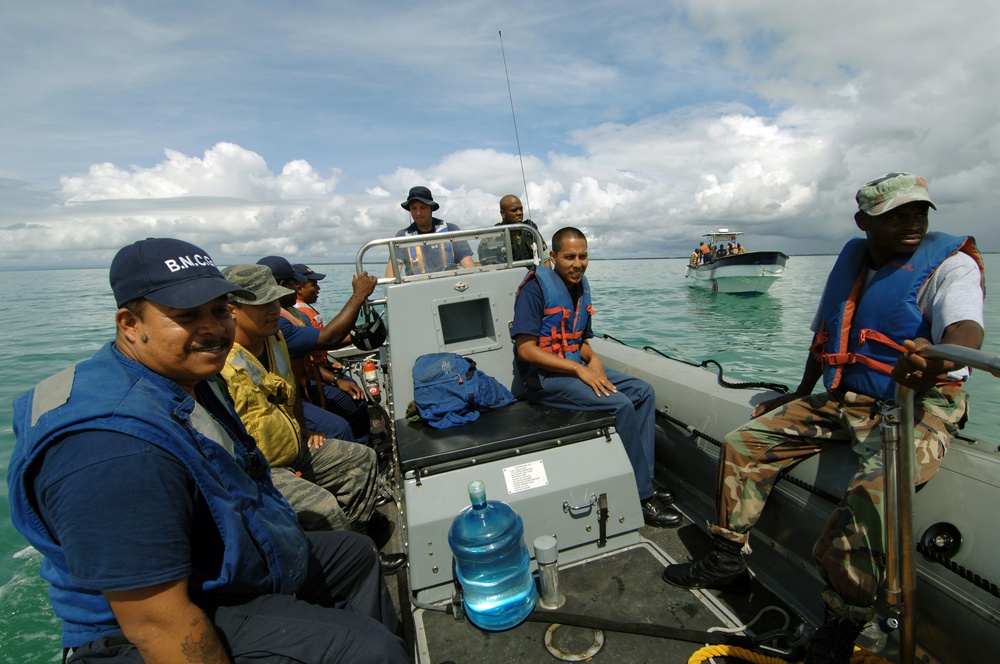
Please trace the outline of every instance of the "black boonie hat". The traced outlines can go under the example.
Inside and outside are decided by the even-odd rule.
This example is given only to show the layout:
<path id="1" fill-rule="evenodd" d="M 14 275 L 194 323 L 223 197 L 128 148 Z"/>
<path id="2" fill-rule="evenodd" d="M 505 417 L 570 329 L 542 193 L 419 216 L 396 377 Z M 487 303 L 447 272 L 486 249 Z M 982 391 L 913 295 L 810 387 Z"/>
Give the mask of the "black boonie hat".
<path id="1" fill-rule="evenodd" d="M 410 204 L 413 200 L 418 200 L 431 207 L 432 211 L 439 209 L 439 204 L 434 201 L 429 188 L 422 186 L 415 186 L 410 189 L 408 195 L 407 200 L 400 205 L 404 209 L 409 210 Z"/>

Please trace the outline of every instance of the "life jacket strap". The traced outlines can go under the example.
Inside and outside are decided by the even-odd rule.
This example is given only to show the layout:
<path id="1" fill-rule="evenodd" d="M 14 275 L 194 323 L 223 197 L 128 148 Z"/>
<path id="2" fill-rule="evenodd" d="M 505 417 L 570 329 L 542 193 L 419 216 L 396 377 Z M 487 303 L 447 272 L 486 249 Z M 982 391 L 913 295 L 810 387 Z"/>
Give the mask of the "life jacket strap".
<path id="1" fill-rule="evenodd" d="M 905 348 L 893 340 L 882 333 L 872 329 L 862 328 L 859 333 L 859 344 L 862 345 L 869 340 L 876 341 L 896 350 L 900 352 L 905 352 Z"/>
<path id="2" fill-rule="evenodd" d="M 823 353 L 818 356 L 821 362 L 833 366 L 837 366 L 851 364 L 861 364 L 876 371 L 887 375 L 891 373 L 893 366 L 876 360 L 868 356 L 854 353 L 837 353 L 831 354 Z"/>

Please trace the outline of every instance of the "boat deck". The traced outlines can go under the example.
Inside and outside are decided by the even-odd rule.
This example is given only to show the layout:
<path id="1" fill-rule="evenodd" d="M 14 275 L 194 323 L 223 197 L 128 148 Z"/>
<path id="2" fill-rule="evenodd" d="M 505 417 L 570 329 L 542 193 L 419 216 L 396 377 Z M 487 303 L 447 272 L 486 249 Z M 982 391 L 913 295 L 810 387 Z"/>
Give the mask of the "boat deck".
<path id="1" fill-rule="evenodd" d="M 587 627 L 563 626 L 555 629 L 547 611 L 538 608 L 529 619 L 517 627 L 500 633 L 481 630 L 464 619 L 458 621 L 446 603 L 437 606 L 445 610 L 412 609 L 412 621 L 405 625 L 408 642 L 420 662 L 457 663 L 472 661 L 521 663 L 550 662 L 560 658 L 546 649 L 547 640 L 565 661 L 626 662 L 684 662 L 705 644 L 685 640 L 690 634 L 668 634 L 672 629 L 704 632 L 714 627 L 730 628 L 750 622 L 766 607 L 775 606 L 786 612 L 766 611 L 746 634 L 767 634 L 777 630 L 794 630 L 802 621 L 765 587 L 754 581 L 751 595 L 739 596 L 713 592 L 693 592 L 666 584 L 659 578 L 665 564 L 699 557 L 708 551 L 709 541 L 703 531 L 688 520 L 680 529 L 641 528 L 642 542 L 634 547 L 560 569 L 560 590 L 567 602 L 556 613 L 585 616 L 587 620 L 627 627 L 633 622 L 642 632 L 668 632 L 664 637 L 603 629 L 603 644 L 598 651 L 587 653 L 595 644 L 595 632 Z M 401 606 L 404 619 L 411 610 L 405 573 L 388 578 L 391 591 Z M 715 662 L 734 662 L 746 660 L 717 657 Z M 787 647 L 788 639 L 776 641 L 777 647 Z"/>

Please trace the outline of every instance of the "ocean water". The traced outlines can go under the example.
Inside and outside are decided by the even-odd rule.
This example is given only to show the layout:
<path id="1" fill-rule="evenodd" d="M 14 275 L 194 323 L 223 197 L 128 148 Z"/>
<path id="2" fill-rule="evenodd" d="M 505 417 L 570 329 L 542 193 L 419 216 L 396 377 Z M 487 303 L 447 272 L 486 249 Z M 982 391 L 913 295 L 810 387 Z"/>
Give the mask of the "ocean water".
<path id="1" fill-rule="evenodd" d="M 783 275 L 764 296 L 717 295 L 689 285 L 683 276 L 686 259 L 629 260 L 593 260 L 587 273 L 594 293 L 595 334 L 608 334 L 633 346 L 652 346 L 673 357 L 698 363 L 711 358 L 723 365 L 727 380 L 780 382 L 793 388 L 798 384 L 811 335 L 808 329 L 834 256 L 792 256 Z M 11 526 L 5 478 L 13 443 L 11 402 L 41 379 L 93 354 L 114 333 L 114 306 L 105 269 L 16 272 L 0 272 L 0 308 L 7 312 L 0 322 L 0 484 L 0 659 L 25 663 L 60 662 L 59 623 L 49 608 L 46 584 L 37 576 L 41 559 Z M 968 384 L 972 405 L 972 419 L 965 433 L 1000 444 L 1000 380 L 976 371 Z M 327 274 L 317 307 L 331 316 L 348 297 L 353 265 L 313 265 Z M 987 286 L 985 351 L 1000 355 L 1000 295 Z M 47 321 L 34 329 L 14 322 L 18 306 L 36 301 L 32 314 Z M 985 260 L 989 277 L 1000 271 L 1000 255 L 986 255 Z M 49 315 L 37 305 L 42 301 Z"/>

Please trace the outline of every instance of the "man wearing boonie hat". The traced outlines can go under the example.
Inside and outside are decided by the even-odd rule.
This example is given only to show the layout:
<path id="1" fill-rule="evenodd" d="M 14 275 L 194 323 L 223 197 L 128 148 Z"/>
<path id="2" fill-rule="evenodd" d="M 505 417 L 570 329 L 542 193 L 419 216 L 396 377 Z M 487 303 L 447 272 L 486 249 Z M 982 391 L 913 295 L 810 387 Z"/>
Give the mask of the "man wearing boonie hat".
<path id="1" fill-rule="evenodd" d="M 248 432 L 254 437 L 272 469 L 272 480 L 294 509 L 304 530 L 355 530 L 366 533 L 375 511 L 377 495 L 377 458 L 374 450 L 364 445 L 330 436 L 325 420 L 337 417 L 313 405 L 303 403 L 284 340 L 279 330 L 280 310 L 279 300 L 292 292 L 276 283 L 268 266 L 258 265 L 232 265 L 223 271 L 225 277 L 255 295 L 251 301 L 238 295 L 229 296 L 231 310 L 236 322 L 235 342 L 221 373 L 227 385 L 236 410 Z M 405 561 L 397 555 L 390 560 L 383 556 L 383 568 L 393 572 Z M 383 519 L 376 517 L 375 524 L 381 528 Z M 312 411 L 306 418 L 304 408 Z"/>
<path id="2" fill-rule="evenodd" d="M 475 265 L 471 248 L 466 240 L 426 245 L 412 245 L 396 250 L 396 260 L 399 267 L 406 275 L 431 273 L 459 267 L 470 268 Z M 397 233 L 395 237 L 405 237 L 461 230 L 458 226 L 434 217 L 432 213 L 441 207 L 433 199 L 431 191 L 426 186 L 415 186 L 410 189 L 406 201 L 400 204 L 403 209 L 408 211 L 412 220 L 411 224 Z M 386 277 L 394 276 L 392 261 L 390 261 L 386 270 Z"/>
<path id="3" fill-rule="evenodd" d="M 979 350 L 983 340 L 984 267 L 973 238 L 928 232 L 930 208 L 936 209 L 925 178 L 907 173 L 889 173 L 862 186 L 857 192 L 855 222 L 866 237 L 850 240 L 841 252 L 828 279 L 812 328 L 815 333 L 800 385 L 793 393 L 759 404 L 752 414 L 756 419 L 726 436 L 717 496 L 720 522 L 712 526 L 712 552 L 698 561 L 667 566 L 662 579 L 681 587 L 743 592 L 750 590 L 750 578 L 741 553 L 780 471 L 824 449 L 848 444 L 857 455 L 857 467 L 848 487 L 812 551 L 827 586 L 823 593 L 826 614 L 805 655 L 805 664 L 847 664 L 863 625 L 873 619 L 875 599 L 885 579 L 885 517 L 883 510 L 884 477 L 881 454 L 879 403 L 893 399 L 896 382 L 915 390 L 915 458 L 919 460 L 918 486 L 933 478 L 950 443 L 967 418 L 967 395 L 961 388 L 969 370 L 950 361 L 925 359 L 918 351 L 932 344 L 955 344 Z M 813 395 L 813 388 L 822 377 L 824 390 Z"/>
<path id="4" fill-rule="evenodd" d="M 111 263 L 110 280 L 117 307 L 115 340 L 84 361 L 45 380 L 14 402 L 14 429 L 17 440 L 7 473 L 12 523 L 44 557 L 41 575 L 51 584 L 50 599 L 62 625 L 66 661 L 189 661 L 192 645 L 206 661 L 233 661 L 272 654 L 300 661 L 323 661 L 323 653 L 335 651 L 349 661 L 408 661 L 401 641 L 393 633 L 398 624 L 370 541 L 354 533 L 304 533 L 288 503 L 275 488 L 262 455 L 213 377 L 222 370 L 235 336 L 234 323 L 226 300 L 229 293 L 252 302 L 253 292 L 226 280 L 206 251 L 182 240 L 152 237 L 122 248 Z M 369 632 L 363 642 L 355 638 L 361 626 Z"/>

